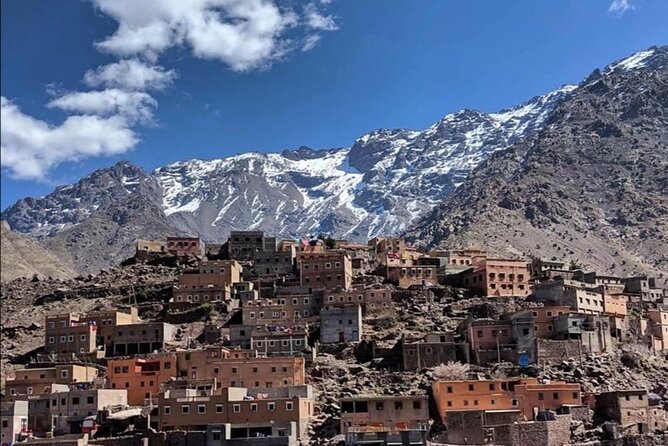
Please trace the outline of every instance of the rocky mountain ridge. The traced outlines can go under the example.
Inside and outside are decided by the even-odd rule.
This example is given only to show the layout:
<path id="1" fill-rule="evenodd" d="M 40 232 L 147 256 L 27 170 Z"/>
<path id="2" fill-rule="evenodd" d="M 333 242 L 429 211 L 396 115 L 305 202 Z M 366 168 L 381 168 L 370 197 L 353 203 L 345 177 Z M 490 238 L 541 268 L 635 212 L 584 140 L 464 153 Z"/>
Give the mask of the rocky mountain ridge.
<path id="1" fill-rule="evenodd" d="M 641 52 L 601 70 L 596 70 L 581 83 L 568 100 L 558 105 L 543 129 L 505 151 L 495 153 L 473 170 L 462 186 L 408 233 L 412 239 L 432 246 L 441 245 L 477 244 L 511 256 L 536 254 L 559 260 L 582 258 L 586 267 L 625 275 L 648 273 L 664 279 L 668 276 L 668 46 Z"/>
<path id="2" fill-rule="evenodd" d="M 195 159 L 173 163 L 148 173 L 127 162 L 120 162 L 108 169 L 101 169 L 75 184 L 59 187 L 46 197 L 22 199 L 4 211 L 1 216 L 14 230 L 38 237 L 51 237 L 92 218 L 104 207 L 133 195 L 141 196 L 161 206 L 170 225 L 213 241 L 225 238 L 231 229 L 261 229 L 286 237 L 305 236 L 322 232 L 362 241 L 379 234 L 396 234 L 407 228 L 426 212 L 455 190 L 471 169 L 492 153 L 502 149 L 539 129 L 555 105 L 570 93 L 574 87 L 564 86 L 544 96 L 537 97 L 519 106 L 491 114 L 470 110 L 450 114 L 423 131 L 381 129 L 363 135 L 349 148 L 314 150 L 307 147 L 275 153 L 247 153 L 222 159 L 206 161 Z"/>
<path id="3" fill-rule="evenodd" d="M 148 173 L 126 161 L 97 171 L 73 185 L 60 187 L 46 197 L 22 199 L 4 211 L 1 217 L 16 231 L 38 237 L 57 252 L 75 252 L 75 263 L 85 271 L 117 262 L 130 254 L 135 238 L 163 237 L 174 232 L 196 234 L 208 241 L 221 242 L 231 230 L 256 229 L 288 238 L 312 236 L 321 233 L 360 242 L 377 235 L 408 234 L 427 245 L 472 243 L 512 255 L 536 253 L 538 242 L 529 249 L 527 240 L 538 239 L 547 226 L 533 222 L 545 221 L 545 208 L 564 206 L 559 197 L 541 196 L 542 182 L 531 187 L 531 204 L 513 191 L 510 181 L 534 170 L 550 178 L 552 158 L 532 147 L 551 133 L 556 148 L 560 138 L 579 138 L 578 144 L 587 146 L 620 132 L 615 119 L 628 119 L 634 112 L 639 124 L 643 115 L 655 126 L 665 115 L 665 105 L 653 95 L 665 93 L 654 80 L 664 72 L 666 48 L 650 48 L 596 71 L 578 86 L 565 86 L 513 108 L 494 113 L 465 110 L 450 114 L 423 131 L 379 129 L 357 138 L 351 147 L 316 151 L 307 147 L 275 153 L 247 153 L 217 160 L 192 160 L 173 163 Z M 587 113 L 598 113 L 600 108 L 579 100 L 598 89 L 617 90 L 616 81 L 624 84 L 626 102 L 630 104 L 624 116 L 608 116 L 588 122 Z M 588 178 L 589 160 L 576 154 L 564 173 Z M 661 134 L 648 135 L 658 145 L 645 154 L 659 159 L 666 154 Z M 613 252 L 592 261 L 592 266 L 611 269 Z M 518 221 L 516 228 L 495 217 L 515 209 Z M 514 234 L 533 233 L 511 249 L 511 238 L 503 236 L 511 228 Z M 561 234 L 586 230 L 585 226 L 574 227 L 563 214 Z M 587 121 L 559 133 L 566 116 Z M 573 249 L 564 247 L 561 252 L 554 247 L 549 256 L 566 259 Z M 625 214 L 625 219 L 607 221 L 616 232 L 630 217 Z M 626 80 L 637 77 L 650 80 L 651 90 L 640 81 L 630 86 Z M 644 254 L 639 249 L 632 264 L 642 263 Z M 503 196 L 491 198 L 496 187 L 503 189 Z M 472 222 L 490 230 L 472 231 Z M 486 184 L 488 196 L 482 196 L 479 184 Z M 658 249 L 653 248 L 650 263 L 655 262 Z M 660 182 L 653 185 L 660 191 L 666 185 Z M 528 230 L 516 230 L 529 221 Z M 607 199 L 625 201 L 623 195 Z M 580 213 L 576 207 L 562 212 Z M 645 206 L 653 204 L 652 198 L 644 201 Z M 567 176 L 554 180 L 570 182 Z M 588 250 L 597 250 L 593 245 L 585 244 Z M 94 259 L 102 251 L 105 259 Z M 563 156 L 555 149 L 554 158 Z M 577 197 L 578 190 L 567 191 Z M 643 101 L 653 101 L 650 108 Z"/>

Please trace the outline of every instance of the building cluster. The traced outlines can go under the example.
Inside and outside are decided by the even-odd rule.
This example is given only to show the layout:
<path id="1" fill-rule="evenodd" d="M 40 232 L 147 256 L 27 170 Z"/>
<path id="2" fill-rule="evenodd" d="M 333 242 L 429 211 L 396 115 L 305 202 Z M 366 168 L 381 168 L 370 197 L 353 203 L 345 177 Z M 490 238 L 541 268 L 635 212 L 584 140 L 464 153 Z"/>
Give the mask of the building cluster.
<path id="1" fill-rule="evenodd" d="M 640 342 L 658 354 L 668 354 L 668 308 L 663 307 L 666 294 L 650 277 L 611 277 L 564 268 L 564 264 L 534 260 L 494 258 L 478 249 L 418 251 L 400 238 L 375 238 L 363 245 L 328 239 L 279 241 L 259 231 L 232 231 L 225 244 L 213 245 L 191 237 L 171 237 L 164 241 L 137 241 L 137 258 L 145 260 L 168 256 L 192 258 L 194 266 L 181 271 L 166 308 L 172 315 L 209 310 L 201 347 L 195 349 L 182 342 L 180 329 L 166 322 L 141 320 L 135 307 L 126 312 L 114 310 L 50 315 L 45 320 L 44 348 L 33 363 L 15 371 L 15 377 L 6 382 L 2 406 L 2 443 L 12 443 L 24 438 L 79 433 L 115 432 L 142 422 L 158 431 L 201 432 L 202 444 L 260 444 L 297 445 L 304 440 L 316 408 L 316 397 L 306 374 L 319 349 L 329 344 L 356 343 L 365 340 L 364 319 L 397 312 L 394 302 L 407 292 L 420 292 L 445 285 L 466 289 L 469 295 L 491 299 L 518 298 L 525 302 L 523 309 L 494 319 L 465 318 L 456 330 L 442 330 L 418 337 L 402 336 L 394 348 L 370 355 L 390 355 L 402 371 L 418 371 L 453 362 L 484 364 L 506 361 L 522 367 L 606 352 L 621 342 Z M 425 445 L 434 419 L 444 425 L 448 442 L 462 444 L 554 444 L 570 435 L 570 420 L 584 420 L 594 414 L 628 429 L 666 429 L 665 413 L 644 390 L 584 395 L 579 384 L 520 378 L 501 380 L 435 380 L 428 395 L 357 395 L 340 400 L 340 430 L 346 445 L 379 444 Z M 226 313 L 219 323 L 212 313 Z"/>

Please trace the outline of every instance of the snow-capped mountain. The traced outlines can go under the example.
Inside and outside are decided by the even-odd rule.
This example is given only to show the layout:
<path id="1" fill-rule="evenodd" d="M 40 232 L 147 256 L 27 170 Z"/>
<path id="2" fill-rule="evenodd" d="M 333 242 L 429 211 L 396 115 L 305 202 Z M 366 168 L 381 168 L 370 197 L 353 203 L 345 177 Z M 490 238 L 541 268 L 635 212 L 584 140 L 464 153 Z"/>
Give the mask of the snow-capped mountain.
<path id="1" fill-rule="evenodd" d="M 469 172 L 491 153 L 503 149 L 541 128 L 555 105 L 573 90 L 574 86 L 564 86 L 544 96 L 539 96 L 519 106 L 491 114 L 470 110 L 464 110 L 448 115 L 432 126 L 422 131 L 404 130 L 379 130 L 360 136 L 351 147 L 316 151 L 306 147 L 278 154 L 248 153 L 223 159 L 207 161 L 193 160 L 174 163 L 158 169 L 153 174 L 163 189 L 163 205 L 166 214 L 176 227 L 217 241 L 234 229 L 260 229 L 286 237 L 325 233 L 354 240 L 364 240 L 379 234 L 396 234 L 403 231 L 455 190 Z"/>
<path id="2" fill-rule="evenodd" d="M 588 118 L 579 114 L 588 108 L 578 103 L 591 92 L 603 94 L 612 89 L 621 102 L 631 100 L 623 118 L 644 114 L 646 106 L 641 99 L 627 96 L 638 93 L 623 87 L 622 80 L 642 75 L 650 79 L 665 70 L 668 53 L 667 47 L 653 47 L 595 71 L 577 86 L 565 86 L 515 107 L 491 114 L 467 109 L 448 115 L 425 130 L 377 130 L 358 137 L 350 147 L 316 151 L 306 147 L 279 153 L 248 153 L 217 160 L 193 160 L 177 162 L 148 173 L 126 161 L 96 172 L 72 185 L 59 187 L 46 197 L 21 199 L 1 214 L 12 230 L 44 238 L 62 252 L 71 252 L 81 270 L 114 263 L 130 253 L 135 238 L 159 237 L 176 232 L 196 234 L 208 241 L 222 241 L 233 229 L 258 229 L 283 237 L 302 237 L 323 233 L 352 240 L 364 240 L 379 234 L 400 234 L 413 226 L 422 228 L 443 201 L 474 192 L 487 172 L 493 171 L 498 160 L 517 155 L 522 172 L 550 167 L 550 161 L 532 162 L 532 147 L 565 117 L 572 120 Z M 572 126 L 568 132 L 588 138 L 600 138 L 616 131 L 615 125 L 604 122 L 618 119 L 611 115 L 586 127 Z M 100 243 L 105 246 L 108 257 L 94 265 Z M 522 157 L 510 149 L 518 146 L 529 147 Z M 496 203 L 490 203 L 480 209 L 493 213 Z M 510 206 L 508 199 L 497 206 Z M 653 109 L 646 113 L 660 113 Z"/>
<path id="3" fill-rule="evenodd" d="M 2 217 L 16 231 L 40 237 L 49 237 L 92 218 L 100 208 L 108 208 L 134 194 L 140 195 L 162 208 L 169 224 L 180 231 L 199 235 L 209 241 L 221 241 L 234 229 L 261 229 L 281 237 L 301 237 L 323 233 L 353 240 L 365 240 L 379 234 L 391 235 L 403 232 L 454 191 L 472 169 L 491 154 L 507 147 L 542 128 L 554 107 L 573 91 L 574 86 L 564 86 L 546 95 L 536 97 L 518 106 L 494 114 L 465 109 L 449 115 L 423 131 L 378 129 L 357 138 L 351 147 L 326 150 L 315 150 L 305 147 L 280 153 L 247 153 L 217 160 L 190 160 L 173 163 L 147 173 L 127 162 L 121 162 L 108 169 L 101 169 L 75 184 L 59 187 L 49 196 L 22 199 L 2 213 Z"/>

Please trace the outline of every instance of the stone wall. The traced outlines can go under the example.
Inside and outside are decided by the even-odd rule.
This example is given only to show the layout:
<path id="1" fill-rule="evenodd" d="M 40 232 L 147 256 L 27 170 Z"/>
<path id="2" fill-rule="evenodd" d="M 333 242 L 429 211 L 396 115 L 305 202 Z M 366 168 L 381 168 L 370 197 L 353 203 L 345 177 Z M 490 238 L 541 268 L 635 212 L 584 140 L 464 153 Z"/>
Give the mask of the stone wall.
<path id="1" fill-rule="evenodd" d="M 587 353 L 581 349 L 581 345 L 579 340 L 561 340 L 537 339 L 537 353 L 538 363 L 556 363 L 564 361 L 570 358 L 579 358 L 581 353 L 583 354 Z"/>
<path id="2" fill-rule="evenodd" d="M 509 424 L 495 427 L 495 443 L 510 446 L 561 446 L 569 441 L 570 437 L 570 425 L 571 419 L 570 415 L 557 415 L 555 420 L 547 421 L 534 421 Z"/>

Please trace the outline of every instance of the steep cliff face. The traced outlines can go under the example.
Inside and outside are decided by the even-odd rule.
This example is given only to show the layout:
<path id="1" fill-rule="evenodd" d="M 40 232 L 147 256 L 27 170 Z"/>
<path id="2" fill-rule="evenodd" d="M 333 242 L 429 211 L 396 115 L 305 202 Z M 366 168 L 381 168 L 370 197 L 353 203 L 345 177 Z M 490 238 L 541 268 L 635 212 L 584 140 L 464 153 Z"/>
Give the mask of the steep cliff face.
<path id="1" fill-rule="evenodd" d="M 541 131 L 504 151 L 497 152 L 481 163 L 451 197 L 435 208 L 433 212 L 408 232 L 412 239 L 432 246 L 441 245 L 454 246 L 464 243 L 490 247 L 501 253 L 519 255 L 536 254 L 562 260 L 579 258 L 588 266 L 616 273 L 650 272 L 659 275 L 668 273 L 668 47 L 650 49 L 594 72 L 556 108 Z"/>

